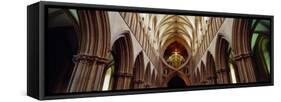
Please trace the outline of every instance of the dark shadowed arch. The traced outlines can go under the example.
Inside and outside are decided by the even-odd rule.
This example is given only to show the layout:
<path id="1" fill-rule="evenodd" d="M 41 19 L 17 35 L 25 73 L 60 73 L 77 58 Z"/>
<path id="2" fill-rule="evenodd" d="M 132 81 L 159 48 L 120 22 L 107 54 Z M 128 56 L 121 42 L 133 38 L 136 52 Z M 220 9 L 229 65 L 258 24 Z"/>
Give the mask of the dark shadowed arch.
<path id="1" fill-rule="evenodd" d="M 216 84 L 217 83 L 216 68 L 214 59 L 211 53 L 208 51 L 207 53 L 206 68 L 207 84 L 212 85 Z"/>
<path id="2" fill-rule="evenodd" d="M 270 22 L 271 21 L 267 20 L 254 19 L 252 23 L 252 30 L 251 30 L 253 34 L 251 40 L 252 49 L 253 53 L 253 56 L 256 67 L 255 66 L 256 71 L 256 75 L 257 81 L 264 82 L 270 81 L 270 70 L 272 65 L 271 64 L 271 48 L 270 43 L 271 45 L 270 30 Z"/>
<path id="3" fill-rule="evenodd" d="M 143 88 L 144 82 L 144 71 L 145 69 L 143 52 L 140 52 L 137 57 L 135 61 L 134 68 L 133 72 L 134 72 L 133 76 L 134 74 L 132 88 L 138 89 L 139 88 Z"/>
<path id="4" fill-rule="evenodd" d="M 148 88 L 149 88 L 151 83 L 150 84 L 151 80 L 151 66 L 150 62 L 148 63 L 147 63 L 145 71 L 145 86 L 143 87 Z"/>
<path id="5" fill-rule="evenodd" d="M 181 78 L 184 82 L 186 86 L 190 86 L 191 84 L 191 82 L 188 76 L 182 72 L 181 71 L 177 71 L 177 72 L 170 73 L 167 77 L 164 82 L 167 86 L 168 84 L 168 82 L 175 76 L 177 76 Z"/>
<path id="6" fill-rule="evenodd" d="M 133 76 L 133 48 L 131 37 L 129 32 L 124 32 L 119 39 L 116 40 L 113 45 L 112 50 L 113 55 L 116 61 L 115 67 L 116 65 L 115 81 L 114 86 L 113 88 L 118 90 L 123 89 L 128 89 L 130 88 L 130 84 L 132 80 L 131 80 Z"/>
<path id="7" fill-rule="evenodd" d="M 75 22 L 75 18 L 74 20 L 70 15 L 67 14 L 68 10 L 61 9 L 49 8 L 48 11 L 46 35 L 45 35 L 46 59 L 46 68 L 45 70 L 46 74 L 45 79 L 46 87 L 46 94 L 66 93 L 67 89 L 67 88 L 71 78 L 71 75 L 75 65 L 72 60 L 73 55 L 77 54 L 78 48 L 78 44 L 79 42 L 77 36 L 80 33 L 76 30 L 79 29 L 79 28 Z"/>
<path id="8" fill-rule="evenodd" d="M 216 45 L 215 54 L 216 64 L 216 68 L 217 80 L 218 84 L 226 84 L 230 83 L 229 66 L 228 60 L 229 58 L 228 53 L 229 45 L 228 41 L 225 40 L 222 35 L 218 35 Z"/>
<path id="9" fill-rule="evenodd" d="M 167 84 L 168 88 L 186 88 L 187 86 L 185 83 L 185 82 L 182 78 L 177 75 L 174 76 L 169 80 Z"/>

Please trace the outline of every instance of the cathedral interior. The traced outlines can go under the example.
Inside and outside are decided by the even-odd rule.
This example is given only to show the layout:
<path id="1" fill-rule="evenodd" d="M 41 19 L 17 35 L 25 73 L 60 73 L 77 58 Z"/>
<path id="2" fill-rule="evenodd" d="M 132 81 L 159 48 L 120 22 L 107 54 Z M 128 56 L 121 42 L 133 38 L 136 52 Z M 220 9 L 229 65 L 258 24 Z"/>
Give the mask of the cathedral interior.
<path id="1" fill-rule="evenodd" d="M 242 18 L 217 17 L 213 16 L 201 16 L 166 14 L 131 12 L 109 11 L 98 10 L 76 9 L 49 8 L 47 13 L 46 46 L 46 70 L 45 74 L 46 90 L 47 94 L 64 93 L 102 91 L 159 88 L 186 88 L 196 86 L 220 85 L 246 83 L 267 82 L 271 81 L 271 42 L 270 21 L 266 19 Z"/>

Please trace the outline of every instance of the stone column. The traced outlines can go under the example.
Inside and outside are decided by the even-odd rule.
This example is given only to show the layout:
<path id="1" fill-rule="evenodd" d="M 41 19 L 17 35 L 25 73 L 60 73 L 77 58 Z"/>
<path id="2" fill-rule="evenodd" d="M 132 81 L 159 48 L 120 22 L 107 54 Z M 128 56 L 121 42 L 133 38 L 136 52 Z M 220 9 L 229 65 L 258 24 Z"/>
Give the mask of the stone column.
<path id="1" fill-rule="evenodd" d="M 102 81 L 104 68 L 107 62 L 108 61 L 104 58 L 102 58 L 95 56 L 85 55 L 81 54 L 79 55 L 75 55 L 73 59 L 73 60 L 75 63 L 75 68 L 73 73 L 72 76 L 71 84 L 69 86 L 69 92 L 78 92 L 95 91 L 100 91 L 102 88 Z"/>
<path id="2" fill-rule="evenodd" d="M 210 76 L 206 79 L 208 80 L 207 83 L 209 85 L 215 85 L 216 83 L 216 76 L 212 75 L 208 75 Z"/>
<path id="3" fill-rule="evenodd" d="M 117 90 L 126 89 L 130 89 L 131 87 L 130 86 L 131 80 L 133 76 L 133 74 L 132 73 L 122 72 L 118 72 L 117 74 L 116 72 L 115 78 L 116 78 L 115 82 L 116 80 L 116 84 L 115 89 Z"/>
<path id="4" fill-rule="evenodd" d="M 79 17 L 79 28 L 80 32 L 81 33 L 77 34 L 79 39 L 80 37 L 79 44 L 79 49 L 78 54 L 73 57 L 73 60 L 75 64 L 74 70 L 72 73 L 71 79 L 68 86 L 68 92 L 79 92 L 96 91 L 100 91 L 102 88 L 102 84 L 104 68 L 105 66 L 108 62 L 106 58 L 107 54 L 109 53 L 110 39 L 110 27 L 107 12 L 103 11 L 84 10 L 80 9 L 82 10 L 77 10 L 77 13 Z"/>
<path id="5" fill-rule="evenodd" d="M 233 27 L 233 31 L 232 36 L 233 40 L 232 40 L 234 55 L 236 56 L 234 57 L 237 67 L 238 67 L 239 79 L 238 83 L 243 83 L 256 82 L 255 70 L 253 60 L 252 62 L 251 45 L 251 41 L 250 39 L 252 34 L 251 31 L 251 24 L 250 19 L 238 19 L 238 18 L 234 20 Z"/>
<path id="6" fill-rule="evenodd" d="M 223 66 L 218 66 L 217 71 L 216 69 L 217 79 L 217 83 L 220 84 L 229 84 L 230 83 L 229 76 L 229 72 L 228 68 L 222 67 Z"/>
<path id="7" fill-rule="evenodd" d="M 250 52 L 247 52 L 243 54 L 239 54 L 235 55 L 235 58 L 234 58 L 236 62 L 238 68 L 239 78 L 239 83 L 245 83 L 252 82 L 256 82 L 255 71 L 254 72 L 254 67 L 251 56 Z"/>
<path id="8" fill-rule="evenodd" d="M 144 80 L 135 80 L 134 82 L 134 86 L 136 89 L 140 89 L 144 88 Z"/>

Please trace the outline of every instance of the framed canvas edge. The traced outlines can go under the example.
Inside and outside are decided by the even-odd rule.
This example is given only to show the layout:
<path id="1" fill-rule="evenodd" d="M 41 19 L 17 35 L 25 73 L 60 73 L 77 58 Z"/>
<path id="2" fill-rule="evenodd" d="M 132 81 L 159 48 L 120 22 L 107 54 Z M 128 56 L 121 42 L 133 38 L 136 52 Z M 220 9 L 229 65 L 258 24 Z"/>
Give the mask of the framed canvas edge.
<path id="1" fill-rule="evenodd" d="M 40 1 L 39 4 L 39 56 L 38 54 L 39 60 L 39 97 L 36 99 L 43 100 L 57 99 L 72 98 L 95 97 L 100 96 L 106 96 L 125 95 L 142 94 L 151 93 L 174 92 L 185 91 L 202 90 L 217 89 L 240 88 L 248 87 L 269 86 L 273 86 L 274 84 L 274 16 L 272 15 L 268 15 L 246 14 L 234 13 L 220 12 L 198 11 L 167 9 L 152 8 L 138 7 L 120 6 L 110 5 L 85 4 L 83 3 L 68 3 L 58 2 Z M 87 8 L 102 9 L 116 11 L 129 11 L 144 12 L 155 13 L 174 14 L 191 15 L 206 16 L 211 16 L 230 17 L 235 18 L 239 17 L 244 18 L 254 18 L 269 19 L 271 23 L 271 54 L 272 52 L 271 61 L 271 70 L 272 70 L 271 74 L 271 78 L 270 82 L 262 82 L 239 84 L 218 85 L 204 86 L 198 86 L 189 88 L 179 89 L 151 89 L 147 90 L 129 91 L 108 92 L 92 93 L 67 94 L 61 95 L 47 96 L 45 93 L 45 65 L 44 60 L 45 58 L 44 53 L 45 49 L 44 43 L 45 29 L 46 18 L 45 20 L 46 14 L 46 10 L 47 6 L 52 6 L 76 8 Z"/>

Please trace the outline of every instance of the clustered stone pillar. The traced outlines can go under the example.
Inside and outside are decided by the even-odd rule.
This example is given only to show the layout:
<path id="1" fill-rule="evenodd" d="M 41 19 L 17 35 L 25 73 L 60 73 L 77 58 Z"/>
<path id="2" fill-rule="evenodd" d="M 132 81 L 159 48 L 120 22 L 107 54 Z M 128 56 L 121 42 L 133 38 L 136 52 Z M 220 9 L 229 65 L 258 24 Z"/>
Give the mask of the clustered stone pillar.
<path id="1" fill-rule="evenodd" d="M 104 68 L 107 62 L 107 60 L 106 59 L 95 56 L 85 55 L 79 54 L 81 55 L 75 55 L 73 59 L 73 60 L 75 63 L 75 73 L 73 76 L 72 83 L 69 90 L 71 92 L 89 91 L 96 90 L 100 90 L 102 86 L 101 86 Z"/>
<path id="2" fill-rule="evenodd" d="M 239 83 L 243 83 L 256 82 L 255 72 L 254 65 L 252 59 L 251 48 L 250 43 L 251 45 L 251 41 L 250 39 L 252 34 L 251 33 L 251 24 L 249 19 L 244 19 L 240 18 L 242 19 L 235 19 L 233 25 L 233 32 L 232 36 L 233 40 L 232 41 L 234 53 L 235 56 L 234 59 L 236 63 L 238 68 L 239 78 Z"/>
<path id="3" fill-rule="evenodd" d="M 116 74 L 115 77 L 116 78 L 117 78 L 116 82 L 117 81 L 115 89 L 117 90 L 126 89 L 130 89 L 131 87 L 130 86 L 131 80 L 133 76 L 133 74 L 131 73 L 125 73 L 127 72 L 120 73 L 120 72 Z"/>
<path id="4" fill-rule="evenodd" d="M 229 69 L 225 68 L 227 67 L 222 65 L 220 66 L 218 66 L 216 70 L 217 78 L 217 84 L 229 84 L 230 83 L 229 76 Z"/>
<path id="5" fill-rule="evenodd" d="M 135 80 L 134 83 L 134 87 L 135 89 L 139 89 L 144 88 L 144 80 L 138 79 L 140 80 Z"/>
<path id="6" fill-rule="evenodd" d="M 107 61 L 106 57 L 109 51 L 110 37 L 109 25 L 107 12 L 102 11 L 82 10 L 77 10 L 77 11 L 79 18 L 79 23 L 80 34 L 78 34 L 79 41 L 80 47 L 79 45 L 79 50 L 77 55 L 74 55 L 73 60 L 75 64 L 74 70 L 72 74 L 70 82 L 68 86 L 68 92 L 79 92 L 96 91 L 100 91 L 102 88 L 102 84 L 104 68 L 108 61 Z"/>

